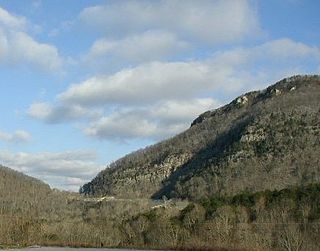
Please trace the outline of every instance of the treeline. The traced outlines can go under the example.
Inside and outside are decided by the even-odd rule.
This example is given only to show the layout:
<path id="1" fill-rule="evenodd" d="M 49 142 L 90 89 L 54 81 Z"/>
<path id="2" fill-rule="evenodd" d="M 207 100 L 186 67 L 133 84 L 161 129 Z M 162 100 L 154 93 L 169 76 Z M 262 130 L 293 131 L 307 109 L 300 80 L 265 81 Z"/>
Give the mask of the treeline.
<path id="1" fill-rule="evenodd" d="M 226 105 L 216 110 L 207 112 L 199 116 L 188 130 L 172 138 L 128 155 L 116 161 L 96 176 L 93 180 L 82 187 L 80 193 L 98 196 L 106 194 L 124 198 L 137 197 L 161 198 L 162 196 L 194 199 L 204 195 L 209 196 L 216 194 L 235 194 L 246 189 L 253 191 L 258 191 L 268 189 L 281 189 L 289 185 L 298 185 L 319 182 L 320 172 L 319 168 L 320 162 L 318 155 L 320 148 L 320 76 L 296 76 L 281 81 L 264 90 L 247 93 L 237 98 Z"/>
<path id="2" fill-rule="evenodd" d="M 133 243 L 147 246 L 156 244 L 160 246 L 166 244 L 175 247 L 192 247 L 196 249 L 214 247 L 218 248 L 252 250 L 320 250 L 319 240 L 320 232 L 320 183 L 306 186 L 280 190 L 253 193 L 245 192 L 234 196 L 206 198 L 190 203 L 187 207 L 180 211 L 175 208 L 152 210 L 128 220 L 126 229 L 131 229 L 130 233 L 134 233 Z"/>
<path id="3" fill-rule="evenodd" d="M 185 248 L 219 250 L 320 250 L 320 168 L 320 120 L 319 94 L 320 80 L 319 76 L 288 78 L 260 92 L 248 93 L 225 106 L 215 111 L 205 113 L 186 131 L 175 137 L 129 155 L 111 164 L 109 169 L 104 170 L 93 180 L 81 188 L 82 195 L 53 190 L 47 185 L 40 181 L 0 166 L 0 245 L 40 245 L 98 247 L 138 247 L 172 249 Z M 177 198 L 185 200 L 165 200 L 161 203 L 146 198 Z M 100 199 L 89 196 L 116 195 L 116 199 L 108 198 Z M 119 199 L 130 197 L 135 199 Z"/>
<path id="4" fill-rule="evenodd" d="M 192 202 L 180 201 L 165 201 L 160 205 L 156 206 L 154 201 L 144 199 L 136 200 L 101 200 L 53 191 L 48 196 L 48 205 L 42 204 L 35 204 L 30 208 L 26 210 L 23 203 L 15 201 L 16 210 L 12 213 L 6 210 L 1 210 L 0 221 L 0 244 L 25 246 L 32 245 L 45 245 L 83 247 L 128 247 L 173 249 L 236 250 L 319 250 L 320 222 L 320 183 L 306 186 L 285 189 L 277 191 L 265 191 L 254 193 L 244 192 L 234 196 L 223 196 L 200 199 Z"/>

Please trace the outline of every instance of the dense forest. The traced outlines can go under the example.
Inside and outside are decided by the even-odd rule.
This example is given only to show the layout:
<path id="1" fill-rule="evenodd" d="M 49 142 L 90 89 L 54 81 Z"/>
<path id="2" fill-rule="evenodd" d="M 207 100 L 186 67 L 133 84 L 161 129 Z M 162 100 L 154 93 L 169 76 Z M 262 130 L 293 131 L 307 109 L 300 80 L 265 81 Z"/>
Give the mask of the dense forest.
<path id="1" fill-rule="evenodd" d="M 222 250 L 320 250 L 320 159 L 318 154 L 320 150 L 320 76 L 296 76 L 281 81 L 264 90 L 245 94 L 223 107 L 200 115 L 191 125 L 190 129 L 172 138 L 126 156 L 112 164 L 80 189 L 80 193 L 65 192 L 50 188 L 46 183 L 0 165 L 0 247 L 38 245 L 84 247 L 131 247 L 165 249 Z"/>

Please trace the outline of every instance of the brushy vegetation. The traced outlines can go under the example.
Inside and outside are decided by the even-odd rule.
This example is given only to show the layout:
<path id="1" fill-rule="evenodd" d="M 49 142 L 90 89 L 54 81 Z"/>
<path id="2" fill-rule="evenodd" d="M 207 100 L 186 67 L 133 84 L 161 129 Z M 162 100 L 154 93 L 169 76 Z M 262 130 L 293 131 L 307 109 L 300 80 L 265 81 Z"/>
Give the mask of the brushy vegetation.
<path id="1" fill-rule="evenodd" d="M 319 250 L 320 222 L 320 183 L 271 191 L 267 190 L 253 193 L 245 192 L 232 196 L 219 196 L 209 197 L 190 202 L 186 201 L 166 200 L 161 203 L 145 199 L 129 200 L 108 199 L 102 200 L 48 189 L 47 185 L 18 173 L 0 167 L 0 177 L 5 177 L 8 190 L 16 186 L 15 192 L 21 196 L 9 197 L 7 189 L 0 190 L 1 201 L 0 206 L 0 245 L 5 246 L 13 245 L 18 246 L 41 245 L 83 247 L 124 247 L 199 250 Z M 36 192 L 28 192 L 36 187 Z M 14 179 L 15 183 L 9 181 Z"/>
<path id="2" fill-rule="evenodd" d="M 193 122 L 190 129 L 175 137 L 129 155 L 115 162 L 79 190 L 83 195 L 53 190 L 42 182 L 4 167 L 0 167 L 0 245 L 40 245 L 86 247 L 127 247 L 202 250 L 320 250 L 320 106 L 320 76 L 298 76 L 283 80 L 263 91 L 248 93 L 217 110 L 206 112 Z M 164 198 L 162 204 L 149 198 Z M 110 197 L 98 198 L 107 195 L 115 195 L 117 200 Z"/>
<path id="3" fill-rule="evenodd" d="M 247 93 L 237 98 L 227 105 L 213 111 L 209 111 L 199 116 L 188 130 L 172 138 L 126 156 L 116 161 L 103 171 L 93 180 L 81 188 L 81 193 L 98 196 L 107 194 L 125 198 L 136 197 L 150 197 L 158 199 L 164 195 L 169 198 L 185 198 L 193 200 L 204 196 L 209 197 L 217 194 L 224 195 L 233 195 L 246 190 L 253 192 L 269 189 L 282 189 L 288 186 L 297 186 L 320 182 L 320 161 L 319 157 L 320 147 L 320 76 L 296 76 L 278 82 L 264 90 Z"/>
<path id="4" fill-rule="evenodd" d="M 225 206 L 238 207 L 244 207 L 251 211 L 256 211 L 256 206 L 259 202 L 263 201 L 265 207 L 270 208 L 274 207 L 279 204 L 283 201 L 291 201 L 291 214 L 298 220 L 303 216 L 301 213 L 301 208 L 306 204 L 310 206 L 307 220 L 313 221 L 320 219 L 320 184 L 309 184 L 309 185 L 300 187 L 292 188 L 288 188 L 280 190 L 276 190 L 272 191 L 268 190 L 252 193 L 245 191 L 241 193 L 234 196 L 224 197 L 220 197 L 203 198 L 198 202 L 204 207 L 209 218 L 214 215 L 218 208 Z"/>

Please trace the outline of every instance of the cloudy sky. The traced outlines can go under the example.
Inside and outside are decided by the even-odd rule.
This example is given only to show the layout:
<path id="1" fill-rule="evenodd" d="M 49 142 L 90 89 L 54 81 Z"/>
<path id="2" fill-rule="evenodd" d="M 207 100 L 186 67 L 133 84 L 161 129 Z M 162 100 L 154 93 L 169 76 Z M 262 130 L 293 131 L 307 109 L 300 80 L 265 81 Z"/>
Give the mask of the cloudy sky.
<path id="1" fill-rule="evenodd" d="M 243 92 L 262 88 L 292 74 L 320 73 L 320 2 L 316 0 L 156 0 L 145 1 L 59 0 L 0 0 L 0 105 L 1 113 L 0 136 L 0 163 L 46 181 L 53 187 L 77 191 L 79 186 L 93 177 L 110 162 L 132 151 L 174 135 L 188 128 L 193 119 L 206 110 L 213 109 L 225 104 Z"/>

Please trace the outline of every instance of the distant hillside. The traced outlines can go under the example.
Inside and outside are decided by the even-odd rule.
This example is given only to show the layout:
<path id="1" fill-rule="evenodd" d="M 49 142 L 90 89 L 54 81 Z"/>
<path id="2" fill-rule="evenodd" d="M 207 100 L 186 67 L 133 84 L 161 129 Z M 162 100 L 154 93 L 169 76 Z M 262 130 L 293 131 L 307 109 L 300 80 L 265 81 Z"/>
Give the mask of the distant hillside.
<path id="1" fill-rule="evenodd" d="M 40 193 L 48 193 L 51 191 L 50 186 L 39 180 L 9 168 L 0 165 L 0 196 L 1 200 L 10 199 L 16 199 L 16 200 L 24 198 L 26 200 Z"/>
<path id="2" fill-rule="evenodd" d="M 48 196 L 51 192 L 50 186 L 41 181 L 16 171 L 6 167 L 0 165 L 0 214 L 8 213 L 13 214 L 17 212 L 21 213 L 23 210 L 24 212 L 31 211 L 35 211 L 35 206 L 40 207 L 44 202 Z"/>
<path id="3" fill-rule="evenodd" d="M 168 197 L 195 198 L 218 195 L 232 195 L 244 191 L 254 192 L 269 189 L 281 189 L 292 186 L 320 182 L 320 76 L 294 76 L 280 81 L 264 90 L 247 93 L 237 98 L 227 105 L 216 110 L 206 112 L 194 120 L 190 128 L 184 132 L 170 139 L 128 155 L 116 161 L 80 189 L 81 193 L 93 195 L 112 195 L 120 197 L 146 197 L 161 198 L 164 194 Z"/>
<path id="4" fill-rule="evenodd" d="M 320 76 L 299 76 L 283 80 L 261 92 L 252 92 L 241 96 L 222 108 L 202 114 L 194 121 L 189 129 L 175 137 L 129 155 L 117 161 L 81 189 L 81 193 L 97 195 L 114 195 L 118 197 L 127 197 L 131 196 L 160 198 L 164 195 L 170 197 L 189 198 L 193 200 L 162 200 L 156 201 L 142 198 L 120 199 L 106 196 L 97 198 L 50 189 L 45 183 L 0 165 L 0 248 L 37 246 L 147 248 L 175 250 L 319 250 L 320 190 L 319 174 L 320 114 L 319 100 Z"/>

